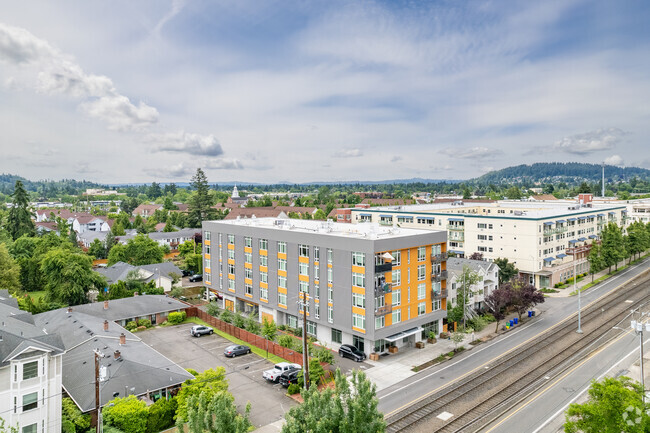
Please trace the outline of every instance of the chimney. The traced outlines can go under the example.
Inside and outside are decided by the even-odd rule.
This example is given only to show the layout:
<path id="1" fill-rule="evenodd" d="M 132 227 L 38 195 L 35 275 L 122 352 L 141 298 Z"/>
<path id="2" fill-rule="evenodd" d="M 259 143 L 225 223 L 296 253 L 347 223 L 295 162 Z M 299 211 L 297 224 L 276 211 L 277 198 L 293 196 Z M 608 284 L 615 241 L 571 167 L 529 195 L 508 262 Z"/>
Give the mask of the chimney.
<path id="1" fill-rule="evenodd" d="M 68 315 L 69 314 L 72 313 L 73 310 L 71 306 L 69 306 L 67 310 Z"/>
<path id="2" fill-rule="evenodd" d="M 104 321 L 104 325 L 103 327 L 104 331 L 108 331 L 109 329 L 109 324 L 108 320 L 106 320 Z"/>
<path id="3" fill-rule="evenodd" d="M 118 350 L 117 349 L 114 353 L 114 359 L 119 360 L 121 357 L 121 352 Z"/>
<path id="4" fill-rule="evenodd" d="M 109 307 L 109 302 L 110 301 L 106 300 L 104 302 L 104 310 L 107 310 Z"/>
<path id="5" fill-rule="evenodd" d="M 124 333 L 121 333 L 119 339 L 119 344 L 121 345 L 125 345 L 126 343 L 126 337 Z"/>

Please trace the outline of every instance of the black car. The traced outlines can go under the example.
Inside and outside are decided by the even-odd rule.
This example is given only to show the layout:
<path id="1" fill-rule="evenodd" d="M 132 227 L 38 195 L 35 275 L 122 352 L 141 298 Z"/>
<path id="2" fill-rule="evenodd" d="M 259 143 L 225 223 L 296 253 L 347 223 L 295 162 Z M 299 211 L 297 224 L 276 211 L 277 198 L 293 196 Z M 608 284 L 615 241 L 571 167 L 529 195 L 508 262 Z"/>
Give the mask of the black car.
<path id="1" fill-rule="evenodd" d="M 352 359 L 357 362 L 360 362 L 366 359 L 366 354 L 355 347 L 351 345 L 347 344 L 343 344 L 339 349 L 339 355 L 342 357 L 346 357 Z"/>
<path id="2" fill-rule="evenodd" d="M 210 335 L 214 332 L 212 328 L 206 326 L 198 325 L 194 325 L 190 330 L 190 334 L 195 337 L 199 337 L 203 335 Z"/>
<path id="3" fill-rule="evenodd" d="M 233 345 L 226 347 L 224 351 L 224 355 L 227 357 L 234 357 L 240 355 L 248 354 L 252 352 L 251 351 L 250 347 L 243 345 Z"/>
<path id="4" fill-rule="evenodd" d="M 182 276 L 183 277 L 191 276 L 193 273 L 192 271 L 188 270 L 181 270 Z"/>
<path id="5" fill-rule="evenodd" d="M 195 274 L 191 276 L 190 275 L 189 280 L 191 282 L 198 282 L 203 280 L 203 278 L 202 274 Z"/>
<path id="6" fill-rule="evenodd" d="M 282 374 L 279 379 L 280 384 L 284 387 L 287 388 L 291 384 L 295 384 L 298 380 L 298 376 L 301 370 L 302 369 L 293 369 L 288 371 L 287 371 Z"/>

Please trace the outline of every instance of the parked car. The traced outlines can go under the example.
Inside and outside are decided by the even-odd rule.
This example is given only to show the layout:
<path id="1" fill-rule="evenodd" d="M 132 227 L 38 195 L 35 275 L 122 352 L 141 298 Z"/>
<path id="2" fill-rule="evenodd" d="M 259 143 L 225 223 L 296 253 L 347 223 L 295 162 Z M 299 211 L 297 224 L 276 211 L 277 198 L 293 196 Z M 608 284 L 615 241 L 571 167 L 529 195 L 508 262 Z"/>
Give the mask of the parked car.
<path id="1" fill-rule="evenodd" d="M 352 359 L 357 362 L 360 362 L 366 359 L 366 354 L 355 347 L 351 345 L 347 344 L 343 344 L 339 349 L 339 355 L 342 357 L 346 357 Z"/>
<path id="2" fill-rule="evenodd" d="M 192 275 L 193 273 L 192 271 L 188 270 L 181 270 L 182 276 L 183 277 L 187 277 Z"/>
<path id="3" fill-rule="evenodd" d="M 273 369 L 267 370 L 263 372 L 263 378 L 270 382 L 277 383 L 282 373 L 295 369 L 301 369 L 301 365 L 297 364 L 283 362 L 275 365 Z"/>
<path id="4" fill-rule="evenodd" d="M 189 277 L 189 282 L 198 282 L 203 280 L 203 278 L 202 274 L 195 274 Z"/>
<path id="5" fill-rule="evenodd" d="M 210 291 L 206 300 L 210 301 L 210 302 L 219 300 L 223 299 L 223 296 L 221 294 Z M 205 300 L 205 295 L 204 298 Z"/>
<path id="6" fill-rule="evenodd" d="M 298 381 L 298 374 L 300 373 L 301 369 L 293 369 L 283 373 L 280 377 L 279 382 L 282 386 L 286 388 L 291 384 L 296 384 Z"/>
<path id="7" fill-rule="evenodd" d="M 194 325 L 190 330 L 190 334 L 195 337 L 199 337 L 203 335 L 210 335 L 214 332 L 212 328 L 206 326 L 200 325 Z"/>
<path id="8" fill-rule="evenodd" d="M 243 345 L 231 345 L 227 347 L 226 347 L 224 351 L 224 355 L 227 357 L 234 357 L 240 355 L 248 354 L 252 352 L 251 351 L 250 347 Z"/>

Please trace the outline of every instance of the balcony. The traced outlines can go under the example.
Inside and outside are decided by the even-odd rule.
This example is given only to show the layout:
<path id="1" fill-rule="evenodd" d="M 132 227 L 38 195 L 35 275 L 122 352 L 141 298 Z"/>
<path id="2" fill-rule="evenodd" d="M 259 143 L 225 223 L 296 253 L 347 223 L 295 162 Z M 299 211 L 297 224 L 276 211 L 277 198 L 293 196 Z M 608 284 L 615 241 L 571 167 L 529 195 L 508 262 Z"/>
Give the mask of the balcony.
<path id="1" fill-rule="evenodd" d="M 443 270 L 438 273 L 432 273 L 431 278 L 432 281 L 435 282 L 439 282 L 447 279 L 447 270 Z"/>
<path id="2" fill-rule="evenodd" d="M 463 242 L 464 240 L 464 232 L 455 231 L 451 231 L 453 232 L 449 233 L 448 240 L 451 241 L 456 241 Z"/>
<path id="3" fill-rule="evenodd" d="M 392 268 L 393 266 L 391 262 L 387 263 L 381 264 L 375 264 L 375 273 L 380 273 L 392 271 Z"/>
<path id="4" fill-rule="evenodd" d="M 382 296 L 388 293 L 392 293 L 392 284 L 390 283 L 381 283 L 375 285 L 375 297 Z"/>
<path id="5" fill-rule="evenodd" d="M 392 304 L 390 305 L 386 305 L 375 309 L 375 316 L 383 316 L 391 313 L 392 311 Z"/>
<path id="6" fill-rule="evenodd" d="M 548 229 L 544 230 L 543 235 L 546 236 L 557 234 L 565 233 L 569 230 L 568 229 L 567 227 L 557 227 L 553 229 Z"/>
<path id="7" fill-rule="evenodd" d="M 446 298 L 447 298 L 447 290 L 439 290 L 441 291 L 432 290 L 432 298 L 435 300 Z"/>
<path id="8" fill-rule="evenodd" d="M 434 263 L 440 263 L 443 261 L 447 260 L 447 256 L 448 257 L 446 252 L 438 254 L 433 254 L 431 257 L 431 262 Z"/>
<path id="9" fill-rule="evenodd" d="M 447 226 L 447 230 L 458 231 L 464 231 L 464 225 L 458 225 L 448 224 Z"/>

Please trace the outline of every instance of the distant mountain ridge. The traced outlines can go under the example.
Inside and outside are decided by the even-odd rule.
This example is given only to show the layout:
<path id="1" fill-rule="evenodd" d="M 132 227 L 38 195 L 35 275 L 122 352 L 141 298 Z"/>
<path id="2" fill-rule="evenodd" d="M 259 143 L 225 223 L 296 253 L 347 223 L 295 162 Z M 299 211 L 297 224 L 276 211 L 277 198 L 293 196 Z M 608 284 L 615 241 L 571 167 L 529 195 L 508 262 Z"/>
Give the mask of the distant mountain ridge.
<path id="1" fill-rule="evenodd" d="M 551 163 L 544 163 L 524 164 L 505 168 L 500 170 L 492 171 L 469 181 L 477 183 L 488 184 L 527 182 L 556 182 L 560 181 L 571 182 L 579 182 L 584 181 L 597 182 L 601 180 L 602 166 L 598 164 L 571 162 L 564 163 L 555 162 Z M 605 175 L 606 181 L 628 180 L 636 176 L 642 179 L 650 179 L 650 170 L 636 167 L 618 167 L 610 165 L 605 165 Z"/>

